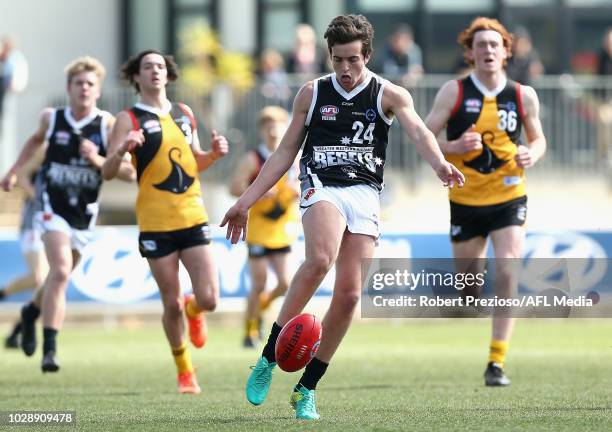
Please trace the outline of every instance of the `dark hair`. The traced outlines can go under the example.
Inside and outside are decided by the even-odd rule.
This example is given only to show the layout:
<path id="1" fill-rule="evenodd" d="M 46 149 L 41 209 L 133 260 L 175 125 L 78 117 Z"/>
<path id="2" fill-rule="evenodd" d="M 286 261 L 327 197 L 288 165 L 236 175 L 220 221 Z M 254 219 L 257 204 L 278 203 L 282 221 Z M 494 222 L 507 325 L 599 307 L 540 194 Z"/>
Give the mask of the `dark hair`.
<path id="1" fill-rule="evenodd" d="M 333 19 L 325 32 L 324 37 L 327 41 L 328 49 L 331 54 L 332 47 L 336 44 L 346 44 L 358 40 L 362 40 L 362 53 L 364 57 L 370 57 L 373 51 L 373 46 L 374 30 L 370 22 L 362 15 L 351 15 L 340 15 Z"/>
<path id="2" fill-rule="evenodd" d="M 163 57 L 166 65 L 168 82 L 173 82 L 177 80 L 179 75 L 178 71 L 178 67 L 172 56 L 166 55 L 155 49 L 148 49 L 133 57 L 131 57 L 122 65 L 120 70 L 121 74 L 121 78 L 129 82 L 136 90 L 138 92 L 140 91 L 138 83 L 135 82 L 134 75 L 139 74 L 141 62 L 144 57 L 149 54 L 157 54 Z"/>

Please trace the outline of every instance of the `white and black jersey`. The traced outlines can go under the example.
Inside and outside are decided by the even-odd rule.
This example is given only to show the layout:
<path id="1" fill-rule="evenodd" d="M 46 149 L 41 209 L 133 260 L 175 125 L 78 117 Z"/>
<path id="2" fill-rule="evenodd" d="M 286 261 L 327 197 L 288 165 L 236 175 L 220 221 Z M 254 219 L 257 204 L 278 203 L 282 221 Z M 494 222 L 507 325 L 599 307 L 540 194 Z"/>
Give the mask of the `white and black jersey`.
<path id="1" fill-rule="evenodd" d="M 37 204 L 40 211 L 59 215 L 73 228 L 78 230 L 89 229 L 95 222 L 98 211 L 98 196 L 102 182 L 101 173 L 86 159 L 80 156 L 79 147 L 82 139 L 86 138 L 98 146 L 100 155 L 106 156 L 109 113 L 96 109 L 88 116 L 78 121 L 75 120 L 69 107 L 53 110 L 46 135 L 48 146 L 43 164 L 37 177 Z"/>
<path id="2" fill-rule="evenodd" d="M 386 116 L 382 109 L 382 94 L 387 81 L 367 70 L 366 80 L 350 92 L 346 92 L 337 81 L 335 74 L 324 76 L 314 81 L 313 96 L 306 120 L 307 134 L 300 163 L 300 178 L 303 188 L 326 186 L 350 186 L 360 184 L 368 184 L 379 190 L 383 189 L 383 175 L 389 131 L 392 120 Z"/>

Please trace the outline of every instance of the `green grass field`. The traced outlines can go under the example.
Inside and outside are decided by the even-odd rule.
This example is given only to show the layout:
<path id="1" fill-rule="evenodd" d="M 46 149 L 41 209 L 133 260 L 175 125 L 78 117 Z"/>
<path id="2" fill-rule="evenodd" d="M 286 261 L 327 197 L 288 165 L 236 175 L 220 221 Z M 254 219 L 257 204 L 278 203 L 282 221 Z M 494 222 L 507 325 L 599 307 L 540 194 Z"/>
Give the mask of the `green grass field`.
<path id="1" fill-rule="evenodd" d="M 508 373 L 514 384 L 508 388 L 484 388 L 482 378 L 491 323 L 487 320 L 402 320 L 360 322 L 352 328 L 318 388 L 318 408 L 323 420 L 311 423 L 297 421 L 288 403 L 291 388 L 299 378 L 300 373 L 288 374 L 277 370 L 268 399 L 261 407 L 250 406 L 244 396 L 244 382 L 259 352 L 243 350 L 240 346 L 240 328 L 211 323 L 209 343 L 203 351 L 192 351 L 203 393 L 199 396 L 177 395 L 173 362 L 160 325 L 131 330 L 124 329 L 104 330 L 70 324 L 59 337 L 62 370 L 57 374 L 43 376 L 40 370 L 40 348 L 33 358 L 26 358 L 18 351 L 0 351 L 0 410 L 74 410 L 77 414 L 77 427 L 69 430 L 139 431 L 164 430 L 215 430 L 274 431 L 305 430 L 345 431 L 358 430 L 466 430 L 472 431 L 541 430 L 612 430 L 612 320 L 524 320 L 518 323 L 509 356 Z"/>

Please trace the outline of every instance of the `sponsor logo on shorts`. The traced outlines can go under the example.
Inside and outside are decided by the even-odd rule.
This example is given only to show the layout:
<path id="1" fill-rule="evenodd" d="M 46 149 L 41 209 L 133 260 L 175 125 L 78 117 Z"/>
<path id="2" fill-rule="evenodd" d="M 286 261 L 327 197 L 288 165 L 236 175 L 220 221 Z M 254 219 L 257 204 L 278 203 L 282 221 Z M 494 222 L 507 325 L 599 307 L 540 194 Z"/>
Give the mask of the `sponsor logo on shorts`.
<path id="1" fill-rule="evenodd" d="M 526 219 L 527 206 L 521 206 L 519 207 L 518 207 L 516 216 L 519 221 L 525 221 Z"/>
<path id="2" fill-rule="evenodd" d="M 212 239 L 212 235 L 210 227 L 211 226 L 205 225 L 201 227 L 201 229 L 202 233 L 205 239 L 205 240 L 209 241 Z"/>
<path id="3" fill-rule="evenodd" d="M 311 188 L 305 192 L 303 199 L 305 201 L 309 200 L 315 193 L 317 189 Z"/>
<path id="4" fill-rule="evenodd" d="M 155 241 L 153 240 L 143 240 L 140 242 L 143 249 L 150 252 L 157 250 L 157 246 Z"/>
<path id="5" fill-rule="evenodd" d="M 462 230 L 462 227 L 459 225 L 451 225 L 451 236 L 456 236 L 460 234 Z"/>

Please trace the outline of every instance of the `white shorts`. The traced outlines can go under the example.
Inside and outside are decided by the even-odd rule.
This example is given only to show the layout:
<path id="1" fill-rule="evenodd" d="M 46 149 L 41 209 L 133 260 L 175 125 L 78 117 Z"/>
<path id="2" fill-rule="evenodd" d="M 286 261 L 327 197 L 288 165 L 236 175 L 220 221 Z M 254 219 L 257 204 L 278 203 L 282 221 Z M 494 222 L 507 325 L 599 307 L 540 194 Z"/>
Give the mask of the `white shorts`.
<path id="1" fill-rule="evenodd" d="M 53 231 L 65 233 L 70 238 L 71 244 L 71 248 L 81 253 L 83 249 L 93 238 L 93 230 L 78 230 L 71 227 L 66 220 L 57 214 L 44 212 L 37 212 L 34 219 L 36 228 L 40 231 L 41 236 L 48 232 Z"/>
<path id="2" fill-rule="evenodd" d="M 327 201 L 334 205 L 338 210 L 346 221 L 348 229 L 351 233 L 369 235 L 377 239 L 380 235 L 379 223 L 380 215 L 380 206 L 379 193 L 375 188 L 364 184 L 345 187 L 336 187 L 330 186 L 309 188 L 303 191 L 300 202 L 300 209 L 302 217 L 314 203 L 321 201 Z"/>
<path id="3" fill-rule="evenodd" d="M 20 244 L 21 250 L 24 255 L 29 253 L 42 251 L 44 247 L 41 238 L 41 234 L 39 230 L 35 229 L 27 229 L 21 232 L 20 239 Z"/>

